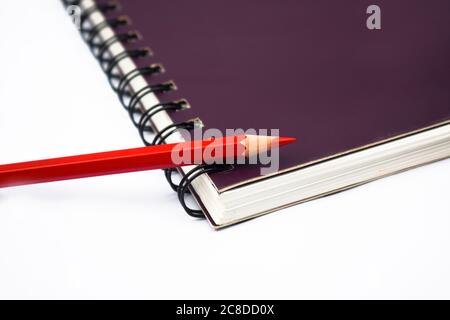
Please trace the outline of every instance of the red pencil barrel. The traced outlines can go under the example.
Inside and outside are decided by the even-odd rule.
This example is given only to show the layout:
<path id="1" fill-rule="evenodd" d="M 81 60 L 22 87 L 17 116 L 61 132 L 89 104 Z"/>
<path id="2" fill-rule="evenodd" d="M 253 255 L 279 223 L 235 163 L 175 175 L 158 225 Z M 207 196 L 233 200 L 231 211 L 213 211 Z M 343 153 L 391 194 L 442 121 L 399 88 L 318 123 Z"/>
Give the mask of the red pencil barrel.
<path id="1" fill-rule="evenodd" d="M 244 138 L 240 137 L 233 137 L 233 139 L 221 139 L 201 141 L 195 141 L 176 144 L 171 144 L 98 153 L 26 162 L 4 165 L 0 165 L 0 187 L 7 187 L 39 183 L 98 176 L 156 169 L 169 168 L 206 162 L 211 162 L 215 160 L 222 160 L 230 155 L 231 149 L 234 157 L 238 151 L 238 146 L 244 147 L 238 143 Z M 181 161 L 174 163 L 174 148 L 178 148 L 178 156 L 182 156 Z"/>

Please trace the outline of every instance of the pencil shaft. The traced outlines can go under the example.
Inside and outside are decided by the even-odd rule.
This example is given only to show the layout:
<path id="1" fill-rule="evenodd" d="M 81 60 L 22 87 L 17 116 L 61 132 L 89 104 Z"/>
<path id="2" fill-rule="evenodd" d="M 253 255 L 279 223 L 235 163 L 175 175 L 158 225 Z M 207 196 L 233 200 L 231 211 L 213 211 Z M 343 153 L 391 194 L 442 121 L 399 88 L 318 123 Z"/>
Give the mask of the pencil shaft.
<path id="1" fill-rule="evenodd" d="M 49 159 L 18 163 L 14 164 L 0 165 L 0 188 L 39 183 L 81 178 L 122 173 L 167 168 L 172 168 L 178 166 L 191 165 L 195 161 L 188 161 L 180 163 L 173 163 L 172 158 L 172 151 L 175 146 L 193 154 L 201 154 L 211 141 L 194 141 L 179 144 L 170 144 L 105 152 Z M 194 160 L 193 156 L 189 158 Z"/>

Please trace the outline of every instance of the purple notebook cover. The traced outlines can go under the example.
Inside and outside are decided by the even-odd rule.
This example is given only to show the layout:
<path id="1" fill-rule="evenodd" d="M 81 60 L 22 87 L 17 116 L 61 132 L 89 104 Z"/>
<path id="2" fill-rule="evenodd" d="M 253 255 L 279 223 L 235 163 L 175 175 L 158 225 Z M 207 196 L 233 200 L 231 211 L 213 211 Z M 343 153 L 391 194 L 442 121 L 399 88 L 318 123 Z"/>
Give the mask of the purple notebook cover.
<path id="1" fill-rule="evenodd" d="M 151 47 L 155 55 L 149 60 L 136 60 L 138 66 L 160 61 L 168 72 L 147 78 L 150 83 L 174 79 L 179 91 L 161 95 L 160 99 L 165 101 L 185 97 L 192 106 L 192 110 L 170 114 L 175 122 L 199 116 L 207 128 L 280 129 L 280 135 L 298 137 L 298 142 L 281 149 L 281 170 L 287 169 L 450 120 L 450 0 L 378 0 L 374 2 L 381 8 L 381 30 L 368 30 L 366 26 L 366 8 L 375 1 L 342 0 L 277 1 L 273 0 L 156 0 L 146 1 L 120 0 L 121 11 L 109 15 L 125 14 L 131 18 L 132 24 L 118 31 L 137 30 L 143 35 L 143 40 L 134 45 Z M 229 172 L 211 175 L 214 183 L 221 189 L 259 176 L 259 167 L 243 166 Z"/>

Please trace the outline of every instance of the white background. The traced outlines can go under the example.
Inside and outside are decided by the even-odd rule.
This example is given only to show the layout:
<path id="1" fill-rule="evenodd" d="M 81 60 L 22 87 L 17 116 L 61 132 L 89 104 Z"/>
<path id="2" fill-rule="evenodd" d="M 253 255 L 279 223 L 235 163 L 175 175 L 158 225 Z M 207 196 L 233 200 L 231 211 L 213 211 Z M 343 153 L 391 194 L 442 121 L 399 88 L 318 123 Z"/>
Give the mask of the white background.
<path id="1" fill-rule="evenodd" d="M 190 218 L 182 210 L 160 171 L 129 174 L 0 190 L 0 298 L 450 298 L 450 161 L 446 160 L 391 177 L 351 190 L 283 210 L 221 231 L 213 231 L 207 223 Z M 58 1 L 2 1 L 0 11 L 0 102 L 0 163 L 140 146 L 139 137 L 88 49 L 83 42 Z"/>

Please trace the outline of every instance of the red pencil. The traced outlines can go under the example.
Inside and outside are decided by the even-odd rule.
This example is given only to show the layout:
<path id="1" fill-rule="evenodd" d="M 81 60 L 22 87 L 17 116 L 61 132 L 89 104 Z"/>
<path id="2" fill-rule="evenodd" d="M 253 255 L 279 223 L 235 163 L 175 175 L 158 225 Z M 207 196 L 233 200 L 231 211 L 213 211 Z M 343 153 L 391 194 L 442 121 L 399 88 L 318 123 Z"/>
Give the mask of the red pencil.
<path id="1" fill-rule="evenodd" d="M 248 157 L 267 150 L 275 146 L 279 146 L 294 142 L 296 138 L 280 137 L 254 136 L 241 136 L 227 137 L 210 140 L 195 141 L 112 151 L 41 160 L 11 164 L 0 165 L 0 188 L 39 183 L 89 177 L 122 173 L 176 167 L 202 163 L 206 163 L 244 156 Z"/>

